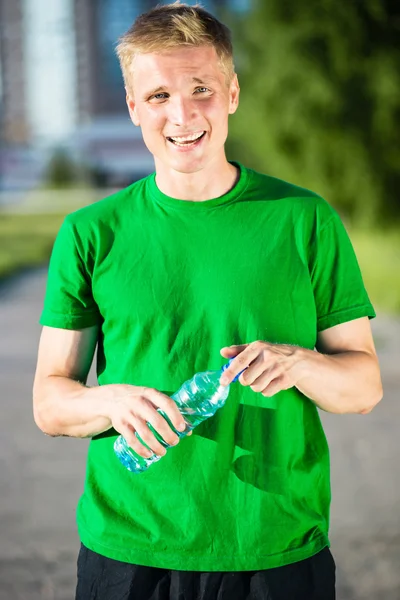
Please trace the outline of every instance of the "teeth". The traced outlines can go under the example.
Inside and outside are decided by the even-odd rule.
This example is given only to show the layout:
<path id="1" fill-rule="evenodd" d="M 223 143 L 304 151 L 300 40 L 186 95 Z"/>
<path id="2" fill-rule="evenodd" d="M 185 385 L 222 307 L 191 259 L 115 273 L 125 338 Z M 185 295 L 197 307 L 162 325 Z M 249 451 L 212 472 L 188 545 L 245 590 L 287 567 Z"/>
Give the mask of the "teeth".
<path id="1" fill-rule="evenodd" d="M 204 132 L 199 132 L 201 133 L 197 133 L 186 136 L 174 137 L 170 137 L 174 142 L 181 143 L 192 141 L 194 141 L 198 139 L 202 136 Z"/>

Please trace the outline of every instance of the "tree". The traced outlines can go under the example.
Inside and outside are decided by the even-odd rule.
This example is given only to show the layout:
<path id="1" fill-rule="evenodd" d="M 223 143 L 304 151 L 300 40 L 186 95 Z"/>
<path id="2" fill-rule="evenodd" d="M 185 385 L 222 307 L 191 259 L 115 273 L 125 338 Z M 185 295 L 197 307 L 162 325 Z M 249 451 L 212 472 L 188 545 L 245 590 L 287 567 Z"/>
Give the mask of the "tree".
<path id="1" fill-rule="evenodd" d="M 77 182 L 77 168 L 69 154 L 63 148 L 56 148 L 53 153 L 49 162 L 46 173 L 46 184 L 51 187 L 58 188 L 68 188 Z"/>
<path id="2" fill-rule="evenodd" d="M 231 120 L 228 155 L 242 160 L 255 168 L 314 190 L 322 195 L 353 221 L 366 225 L 400 218 L 399 134 L 400 130 L 400 48 L 395 42 L 400 26 L 400 8 L 396 2 L 377 0 L 356 0 L 339 3 L 334 0 L 260 0 L 253 11 L 239 20 L 225 15 L 233 29 L 239 79 L 242 89 L 239 111 Z"/>

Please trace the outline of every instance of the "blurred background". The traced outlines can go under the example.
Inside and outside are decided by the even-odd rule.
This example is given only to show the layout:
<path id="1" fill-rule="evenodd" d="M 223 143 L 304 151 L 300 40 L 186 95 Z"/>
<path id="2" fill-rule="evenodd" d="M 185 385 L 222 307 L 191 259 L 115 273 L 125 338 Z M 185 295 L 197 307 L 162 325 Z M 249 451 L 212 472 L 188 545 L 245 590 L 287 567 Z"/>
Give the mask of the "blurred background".
<path id="1" fill-rule="evenodd" d="M 400 599 L 400 489 L 398 465 L 397 420 L 400 415 L 400 143 L 400 4 L 395 0 L 355 0 L 339 3 L 334 0 L 203 0 L 202 5 L 231 26 L 241 91 L 240 109 L 231 119 L 227 150 L 228 158 L 320 193 L 338 210 L 353 242 L 369 294 L 379 317 L 371 322 L 384 380 L 384 400 L 368 417 L 321 415 L 331 449 L 333 493 L 331 539 L 338 570 L 338 600 Z M 100 199 L 153 171 L 153 160 L 142 141 L 140 130 L 132 125 L 126 109 L 123 82 L 115 52 L 116 41 L 140 13 L 158 4 L 150 0 L 0 0 L 0 332 L 0 382 L 3 405 L 0 434 L 0 600 L 68 600 L 74 597 L 75 563 L 79 545 L 75 527 L 75 507 L 83 486 L 87 440 L 49 439 L 36 428 L 32 419 L 31 392 L 40 329 L 38 325 L 46 281 L 46 267 L 54 238 L 65 214 Z"/>

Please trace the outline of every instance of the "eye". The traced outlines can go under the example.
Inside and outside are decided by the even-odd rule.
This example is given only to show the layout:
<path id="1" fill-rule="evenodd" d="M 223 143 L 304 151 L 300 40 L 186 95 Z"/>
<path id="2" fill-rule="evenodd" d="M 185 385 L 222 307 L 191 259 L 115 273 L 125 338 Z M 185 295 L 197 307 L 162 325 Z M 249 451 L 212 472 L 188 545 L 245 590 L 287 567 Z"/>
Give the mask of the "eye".
<path id="1" fill-rule="evenodd" d="M 168 94 L 166 93 L 157 93 L 149 98 L 150 102 L 152 100 L 165 100 L 168 96 Z"/>
<path id="2" fill-rule="evenodd" d="M 196 87 L 195 93 L 198 92 L 202 93 L 210 91 L 208 88 L 204 87 L 198 87 L 197 89 Z"/>

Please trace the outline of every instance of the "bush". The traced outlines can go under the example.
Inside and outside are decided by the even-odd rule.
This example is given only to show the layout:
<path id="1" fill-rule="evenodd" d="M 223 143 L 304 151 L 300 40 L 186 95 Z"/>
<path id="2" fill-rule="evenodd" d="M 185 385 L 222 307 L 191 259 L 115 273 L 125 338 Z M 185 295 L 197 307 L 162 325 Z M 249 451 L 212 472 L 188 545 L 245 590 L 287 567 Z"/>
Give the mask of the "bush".
<path id="1" fill-rule="evenodd" d="M 49 162 L 47 169 L 45 180 L 46 186 L 54 188 L 63 188 L 70 187 L 75 184 L 80 179 L 78 169 L 68 152 L 61 148 L 56 148 Z"/>

